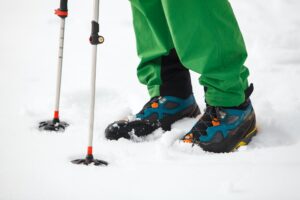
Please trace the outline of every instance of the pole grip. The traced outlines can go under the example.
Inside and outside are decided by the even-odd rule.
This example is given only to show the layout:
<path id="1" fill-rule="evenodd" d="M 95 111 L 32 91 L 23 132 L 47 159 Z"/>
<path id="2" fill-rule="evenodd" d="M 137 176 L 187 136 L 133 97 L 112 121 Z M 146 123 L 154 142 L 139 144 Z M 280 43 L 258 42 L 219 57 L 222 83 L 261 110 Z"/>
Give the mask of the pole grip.
<path id="1" fill-rule="evenodd" d="M 67 3 L 68 5 L 68 0 L 60 0 L 60 8 L 58 8 L 62 11 L 68 11 L 68 7 Z"/>

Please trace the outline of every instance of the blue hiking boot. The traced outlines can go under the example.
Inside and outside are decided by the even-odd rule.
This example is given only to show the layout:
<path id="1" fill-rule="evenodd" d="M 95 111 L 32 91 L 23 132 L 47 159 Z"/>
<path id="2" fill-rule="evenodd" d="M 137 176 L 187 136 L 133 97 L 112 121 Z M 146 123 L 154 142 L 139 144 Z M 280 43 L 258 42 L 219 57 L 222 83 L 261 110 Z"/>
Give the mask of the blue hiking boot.
<path id="1" fill-rule="evenodd" d="M 257 130 L 256 125 L 256 119 L 254 111 L 250 100 L 248 98 L 243 104 L 237 107 L 216 107 L 207 105 L 207 107 L 204 114 L 194 126 L 191 131 L 186 134 L 182 140 L 186 143 L 191 143 L 199 145 L 203 150 L 217 153 L 222 152 L 229 152 L 234 151 L 240 147 L 246 145 L 251 141 L 252 137 L 256 135 Z"/>
<path id="2" fill-rule="evenodd" d="M 157 129 L 161 128 L 165 131 L 171 130 L 171 125 L 178 120 L 182 119 L 186 117 L 195 117 L 199 115 L 200 111 L 198 106 L 192 94 L 188 98 L 184 99 L 179 98 L 172 96 L 161 96 L 152 98 L 149 102 L 147 102 L 143 108 L 139 113 L 134 116 L 134 119 L 130 120 L 123 120 L 117 121 L 111 124 L 106 128 L 105 133 L 107 139 L 116 140 L 120 138 L 124 138 L 129 139 L 134 135 L 138 137 L 145 136 L 150 134 Z"/>

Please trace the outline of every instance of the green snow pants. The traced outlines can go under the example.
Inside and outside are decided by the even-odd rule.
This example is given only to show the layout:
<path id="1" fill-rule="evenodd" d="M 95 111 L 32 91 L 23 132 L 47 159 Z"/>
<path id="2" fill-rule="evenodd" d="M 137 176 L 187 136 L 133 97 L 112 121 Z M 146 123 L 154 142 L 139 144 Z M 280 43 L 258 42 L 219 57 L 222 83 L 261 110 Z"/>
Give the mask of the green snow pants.
<path id="1" fill-rule="evenodd" d="M 212 106 L 237 106 L 246 100 L 244 92 L 248 86 L 247 78 L 249 75 L 249 71 L 244 65 L 247 55 L 245 45 L 239 28 L 231 7 L 227 0 L 130 0 L 133 14 L 133 24 L 135 30 L 138 54 L 141 60 L 137 70 L 139 81 L 147 86 L 151 97 L 163 95 L 187 96 L 186 92 L 192 94 L 189 71 L 189 69 L 200 74 L 199 83 L 205 87 L 205 99 L 208 104 Z"/>

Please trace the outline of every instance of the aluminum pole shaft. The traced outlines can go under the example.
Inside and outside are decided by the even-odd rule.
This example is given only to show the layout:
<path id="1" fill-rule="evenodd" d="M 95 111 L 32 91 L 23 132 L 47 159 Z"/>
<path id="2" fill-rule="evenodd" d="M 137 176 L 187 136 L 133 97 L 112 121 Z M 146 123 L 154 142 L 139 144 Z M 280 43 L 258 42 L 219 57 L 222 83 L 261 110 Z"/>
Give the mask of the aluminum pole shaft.
<path id="1" fill-rule="evenodd" d="M 55 111 L 59 111 L 60 98 L 61 88 L 62 71 L 63 57 L 64 42 L 65 26 L 65 18 L 61 18 L 60 27 L 59 45 L 58 59 L 57 72 L 56 90 L 55 105 Z"/>

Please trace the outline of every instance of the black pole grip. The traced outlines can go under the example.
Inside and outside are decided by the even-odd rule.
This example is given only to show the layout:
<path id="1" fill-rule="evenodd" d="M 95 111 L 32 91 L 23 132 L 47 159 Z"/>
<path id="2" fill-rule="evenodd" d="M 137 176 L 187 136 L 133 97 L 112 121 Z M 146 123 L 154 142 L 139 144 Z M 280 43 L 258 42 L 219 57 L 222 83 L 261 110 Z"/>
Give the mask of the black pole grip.
<path id="1" fill-rule="evenodd" d="M 60 8 L 58 8 L 62 11 L 68 11 L 68 5 L 67 7 L 68 1 L 69 0 L 60 0 Z"/>

